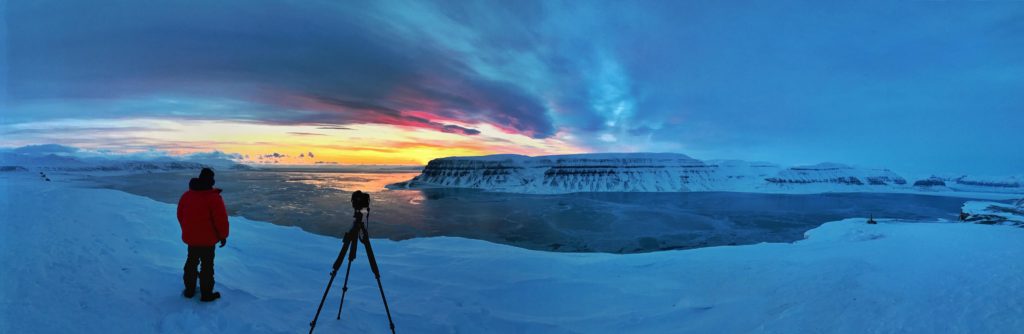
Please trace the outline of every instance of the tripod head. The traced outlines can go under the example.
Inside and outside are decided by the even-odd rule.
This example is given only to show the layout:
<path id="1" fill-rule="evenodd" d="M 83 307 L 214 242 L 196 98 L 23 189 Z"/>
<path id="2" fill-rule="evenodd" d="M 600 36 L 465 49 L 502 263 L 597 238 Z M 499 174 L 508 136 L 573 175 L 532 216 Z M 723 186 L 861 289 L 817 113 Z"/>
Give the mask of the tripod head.
<path id="1" fill-rule="evenodd" d="M 366 208 L 366 216 L 368 220 L 370 209 L 370 194 L 357 190 L 352 194 L 351 199 L 351 203 L 354 210 L 353 217 L 355 219 L 353 223 L 353 229 L 355 230 L 357 226 L 364 226 L 363 216 L 362 209 Z"/>
<path id="2" fill-rule="evenodd" d="M 359 190 L 357 190 L 352 194 L 351 198 L 351 202 L 352 206 L 355 211 L 353 217 L 357 221 L 361 221 L 363 216 L 361 210 L 365 208 L 368 216 L 370 209 L 369 207 L 370 203 L 370 195 Z"/>
<path id="3" fill-rule="evenodd" d="M 370 200 L 370 195 L 359 190 L 357 190 L 352 194 L 351 199 L 351 203 L 354 210 L 359 211 L 364 208 L 369 210 Z"/>

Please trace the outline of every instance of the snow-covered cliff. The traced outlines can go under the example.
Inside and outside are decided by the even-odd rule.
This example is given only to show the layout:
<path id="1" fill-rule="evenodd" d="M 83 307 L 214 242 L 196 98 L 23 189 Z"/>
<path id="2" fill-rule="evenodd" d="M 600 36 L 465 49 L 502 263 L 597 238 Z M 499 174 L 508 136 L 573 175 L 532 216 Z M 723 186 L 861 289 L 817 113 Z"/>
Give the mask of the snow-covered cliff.
<path id="1" fill-rule="evenodd" d="M 858 169 L 845 165 L 834 163 L 823 163 L 809 166 L 792 167 L 780 172 L 774 177 L 767 178 L 766 181 L 777 184 L 831 184 L 854 185 L 906 185 L 906 180 L 894 173 L 886 169 Z"/>
<path id="2" fill-rule="evenodd" d="M 1024 178 L 1018 176 L 1000 177 L 962 176 L 954 179 L 947 183 L 950 188 L 961 191 L 1005 192 L 1012 193 L 1024 193 Z"/>
<path id="3" fill-rule="evenodd" d="M 529 157 L 517 155 L 496 155 L 480 157 L 453 157 L 431 160 L 419 176 L 407 182 L 393 185 L 393 187 L 450 187 L 473 188 L 513 192 L 549 193 L 617 191 L 648 191 L 652 192 L 706 190 L 711 186 L 715 167 L 681 154 L 658 153 L 634 154 L 590 154 Z"/>
<path id="4" fill-rule="evenodd" d="M 494 191 L 533 193 L 602 192 L 675 192 L 698 191 L 770 191 L 789 192 L 858 191 L 867 189 L 890 190 L 906 186 L 906 180 L 893 172 L 882 169 L 861 169 L 832 163 L 784 169 L 775 164 L 732 160 L 701 161 L 682 154 L 664 153 L 619 153 L 615 154 L 585 154 L 530 157 L 517 155 L 496 155 L 477 157 L 449 157 L 430 161 L 420 175 L 409 181 L 395 184 L 391 188 L 451 187 L 484 189 Z"/>
<path id="5" fill-rule="evenodd" d="M 1024 194 L 1024 176 L 1017 175 L 1005 176 L 985 176 L 954 174 L 948 174 L 946 175 L 933 175 L 928 178 L 915 181 L 914 183 L 915 188 L 923 190 L 942 191 L 979 192 L 994 193 L 1001 193 Z"/>
<path id="6" fill-rule="evenodd" d="M 815 165 L 792 167 L 781 171 L 774 176 L 763 179 L 769 184 L 769 188 L 774 187 L 804 191 L 836 191 L 881 190 L 901 188 L 908 183 L 904 178 L 887 169 L 872 169 L 858 168 L 836 163 L 823 163 Z"/>

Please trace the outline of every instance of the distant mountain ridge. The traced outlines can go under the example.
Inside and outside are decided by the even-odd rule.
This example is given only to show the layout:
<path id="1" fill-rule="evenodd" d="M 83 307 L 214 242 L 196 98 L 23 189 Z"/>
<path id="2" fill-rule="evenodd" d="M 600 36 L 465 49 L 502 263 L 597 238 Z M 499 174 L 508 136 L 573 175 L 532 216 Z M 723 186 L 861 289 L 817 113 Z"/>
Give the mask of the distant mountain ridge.
<path id="1" fill-rule="evenodd" d="M 206 167 L 222 169 L 245 170 L 251 169 L 253 167 L 224 160 L 192 161 L 169 158 L 161 158 L 145 160 L 137 159 L 115 159 L 99 158 L 83 159 L 76 157 L 50 153 L 46 154 L 29 154 L 13 152 L 0 153 L 0 170 L 11 171 L 26 171 L 30 170 L 45 171 L 78 172 L 146 172 L 196 170 Z"/>
<path id="2" fill-rule="evenodd" d="M 683 154 L 671 153 L 599 153 L 531 157 L 507 154 L 472 157 L 450 157 L 431 160 L 418 176 L 408 181 L 389 185 L 390 189 L 443 187 L 484 189 L 490 191 L 525 193 L 620 192 L 664 192 L 719 191 L 807 193 L 838 191 L 893 191 L 923 189 L 929 188 L 932 183 L 919 181 L 912 184 L 903 177 L 887 169 L 859 168 L 837 163 L 830 163 L 784 168 L 772 163 L 735 160 L 713 160 L 705 162 Z M 954 181 L 968 191 L 1024 192 L 1020 182 L 1014 178 L 1000 179 L 975 179 L 962 177 Z"/>
<path id="3" fill-rule="evenodd" d="M 904 185 L 908 182 L 902 177 L 887 169 L 863 169 L 835 163 L 824 163 L 816 165 L 792 167 L 779 172 L 774 176 L 764 180 L 770 183 L 781 184 L 812 184 L 819 183 L 832 184 L 881 186 L 892 185 Z"/>
<path id="4" fill-rule="evenodd" d="M 1008 193 L 1024 193 L 1024 179 L 1020 176 L 992 177 L 965 175 L 940 177 L 935 175 L 925 179 L 916 181 L 914 185 L 924 188 L 935 189 L 959 191 L 999 192 Z"/>

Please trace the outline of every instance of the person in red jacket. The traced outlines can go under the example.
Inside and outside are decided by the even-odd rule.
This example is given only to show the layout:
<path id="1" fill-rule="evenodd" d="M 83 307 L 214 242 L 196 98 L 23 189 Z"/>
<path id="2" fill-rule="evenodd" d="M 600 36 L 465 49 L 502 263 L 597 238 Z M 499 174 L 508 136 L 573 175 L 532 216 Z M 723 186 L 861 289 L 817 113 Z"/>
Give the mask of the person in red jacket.
<path id="1" fill-rule="evenodd" d="M 182 241 L 188 245 L 188 253 L 184 268 L 183 278 L 185 287 L 183 294 L 187 299 L 194 296 L 197 276 L 199 280 L 201 296 L 201 301 L 207 302 L 220 298 L 220 293 L 213 291 L 214 283 L 214 246 L 219 242 L 221 247 L 225 246 L 229 231 L 229 223 L 225 205 L 220 194 L 221 189 L 213 188 L 215 183 L 213 170 L 205 167 L 200 173 L 199 177 L 191 179 L 188 190 L 180 198 L 177 210 L 177 216 L 182 232 Z M 197 272 L 197 266 L 201 266 L 201 271 Z"/>

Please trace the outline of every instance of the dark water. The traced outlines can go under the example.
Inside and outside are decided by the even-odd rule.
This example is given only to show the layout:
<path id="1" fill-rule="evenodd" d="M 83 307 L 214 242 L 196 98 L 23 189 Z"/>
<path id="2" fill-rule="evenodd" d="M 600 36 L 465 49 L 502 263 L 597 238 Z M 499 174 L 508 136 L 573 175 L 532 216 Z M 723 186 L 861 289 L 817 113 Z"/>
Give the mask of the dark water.
<path id="1" fill-rule="evenodd" d="M 592 251 L 621 253 L 767 242 L 789 242 L 801 239 L 804 232 L 825 222 L 851 217 L 874 217 L 916 219 L 955 218 L 965 198 L 905 194 L 849 193 L 798 195 L 714 192 L 694 193 L 593 193 L 550 195 L 491 193 L 467 189 L 386 190 L 383 185 L 412 178 L 417 173 L 365 173 L 247 171 L 218 173 L 217 187 L 224 189 L 223 195 L 231 214 L 282 225 L 294 225 L 314 233 L 340 237 L 352 223 L 349 195 L 354 190 L 369 191 L 372 196 L 370 230 L 372 236 L 398 240 L 426 236 L 453 236 L 480 239 L 532 249 L 560 251 Z M 93 178 L 94 186 L 117 189 L 169 203 L 176 203 L 192 174 L 163 173 Z"/>

